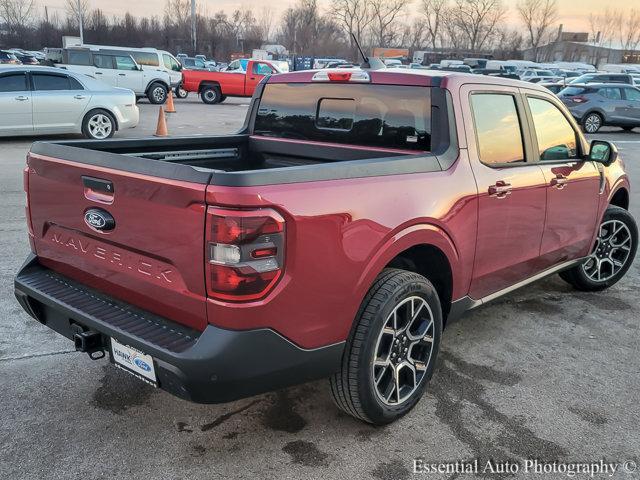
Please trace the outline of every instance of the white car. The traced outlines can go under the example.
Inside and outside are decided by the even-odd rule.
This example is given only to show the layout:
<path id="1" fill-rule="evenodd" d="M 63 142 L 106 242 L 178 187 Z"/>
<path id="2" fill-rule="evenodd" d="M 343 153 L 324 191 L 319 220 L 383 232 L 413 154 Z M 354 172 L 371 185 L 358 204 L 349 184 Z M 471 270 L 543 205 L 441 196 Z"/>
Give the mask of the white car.
<path id="1" fill-rule="evenodd" d="M 117 130 L 136 127 L 139 121 L 139 113 L 134 92 L 128 89 L 112 87 L 100 81 L 81 74 L 77 74 L 58 68 L 35 66 L 0 66 L 0 136 L 81 133 L 89 139 L 109 139 Z"/>
<path id="2" fill-rule="evenodd" d="M 553 74 L 550 70 L 536 69 L 526 69 L 520 76 L 520 80 L 527 81 L 532 83 L 545 82 L 555 82 L 560 81 L 562 77 Z"/>

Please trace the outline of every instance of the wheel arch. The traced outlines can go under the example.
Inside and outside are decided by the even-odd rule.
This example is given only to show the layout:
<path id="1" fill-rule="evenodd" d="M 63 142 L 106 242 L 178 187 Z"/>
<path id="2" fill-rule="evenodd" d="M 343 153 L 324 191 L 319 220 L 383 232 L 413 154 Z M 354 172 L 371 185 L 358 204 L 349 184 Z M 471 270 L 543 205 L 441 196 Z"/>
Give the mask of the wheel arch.
<path id="1" fill-rule="evenodd" d="M 615 190 L 611 196 L 609 201 L 609 205 L 617 206 L 626 210 L 628 210 L 630 201 L 628 189 L 624 186 L 621 186 Z"/>
<path id="2" fill-rule="evenodd" d="M 459 279 L 460 260 L 459 255 L 454 243 L 448 234 L 438 226 L 430 224 L 422 224 L 410 227 L 396 234 L 378 249 L 378 253 L 369 264 L 360 278 L 359 283 L 360 287 L 358 296 L 361 303 L 369 289 L 379 274 L 386 268 L 397 268 L 421 274 L 431 281 L 439 294 L 442 306 L 443 322 L 446 321 L 456 289 L 456 283 Z"/>
<path id="3" fill-rule="evenodd" d="M 198 88 L 198 94 L 202 93 L 203 88 L 209 86 L 214 87 L 218 87 L 220 90 L 221 95 L 223 94 L 222 93 L 219 81 L 208 80 L 204 80 L 199 83 Z"/>
<path id="4" fill-rule="evenodd" d="M 89 115 L 97 111 L 103 111 L 107 113 L 111 116 L 115 123 L 115 131 L 119 131 L 119 124 L 117 116 L 110 108 L 103 106 L 92 106 L 82 117 L 81 129 L 85 122 L 85 121 Z"/>
<path id="5" fill-rule="evenodd" d="M 149 81 L 145 90 L 145 94 L 148 94 L 150 89 L 151 89 L 154 84 L 158 83 L 162 84 L 169 92 L 171 90 L 170 86 L 165 80 L 158 78 L 156 78 Z"/>

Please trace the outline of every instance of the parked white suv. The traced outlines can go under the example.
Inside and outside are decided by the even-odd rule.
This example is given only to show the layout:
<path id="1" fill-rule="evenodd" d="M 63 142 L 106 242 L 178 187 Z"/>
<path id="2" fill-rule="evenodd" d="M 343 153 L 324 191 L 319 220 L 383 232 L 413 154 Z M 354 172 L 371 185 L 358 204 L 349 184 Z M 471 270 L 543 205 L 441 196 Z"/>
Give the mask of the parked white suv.
<path id="1" fill-rule="evenodd" d="M 151 103 L 162 104 L 166 101 L 168 92 L 172 86 L 172 80 L 168 73 L 162 69 L 145 68 L 136 62 L 133 56 L 125 51 L 117 50 L 83 48 L 47 49 L 47 60 L 56 66 L 71 71 L 87 75 L 115 87 L 127 88 L 133 91 L 137 98 L 147 97 Z"/>

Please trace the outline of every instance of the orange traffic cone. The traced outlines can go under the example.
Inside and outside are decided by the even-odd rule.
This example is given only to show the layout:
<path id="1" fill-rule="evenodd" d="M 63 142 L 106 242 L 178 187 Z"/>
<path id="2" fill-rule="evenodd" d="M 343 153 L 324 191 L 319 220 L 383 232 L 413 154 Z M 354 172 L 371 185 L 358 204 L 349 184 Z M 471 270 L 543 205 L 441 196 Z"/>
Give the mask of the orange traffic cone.
<path id="1" fill-rule="evenodd" d="M 159 113 L 156 132 L 153 136 L 163 137 L 168 136 L 168 132 L 166 120 L 164 111 L 163 110 L 162 106 L 160 106 L 159 109 Z"/>
<path id="2" fill-rule="evenodd" d="M 165 106 L 165 112 L 168 113 L 176 113 L 173 100 L 173 95 L 172 91 L 169 91 L 168 94 L 167 100 Z"/>

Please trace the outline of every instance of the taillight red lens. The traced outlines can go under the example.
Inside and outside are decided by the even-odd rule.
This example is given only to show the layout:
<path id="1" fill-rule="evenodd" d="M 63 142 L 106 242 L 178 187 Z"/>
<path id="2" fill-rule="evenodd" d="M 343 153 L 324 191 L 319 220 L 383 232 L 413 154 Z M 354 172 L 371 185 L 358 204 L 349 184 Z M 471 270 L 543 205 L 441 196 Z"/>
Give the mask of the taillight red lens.
<path id="1" fill-rule="evenodd" d="M 578 103 L 583 103 L 587 101 L 588 100 L 584 97 L 580 96 L 575 96 L 571 98 L 573 102 Z"/>
<path id="2" fill-rule="evenodd" d="M 228 301 L 249 301 L 259 299 L 267 295 L 279 279 L 282 273 L 284 260 L 284 230 L 285 222 L 282 216 L 270 209 L 261 209 L 249 211 L 233 210 L 209 206 L 207 213 L 207 288 L 210 297 Z"/>

